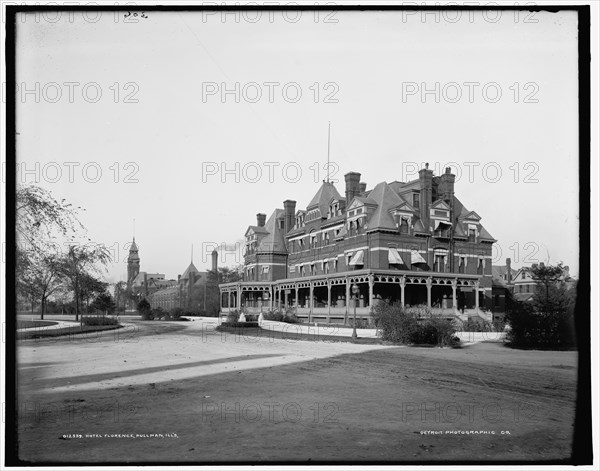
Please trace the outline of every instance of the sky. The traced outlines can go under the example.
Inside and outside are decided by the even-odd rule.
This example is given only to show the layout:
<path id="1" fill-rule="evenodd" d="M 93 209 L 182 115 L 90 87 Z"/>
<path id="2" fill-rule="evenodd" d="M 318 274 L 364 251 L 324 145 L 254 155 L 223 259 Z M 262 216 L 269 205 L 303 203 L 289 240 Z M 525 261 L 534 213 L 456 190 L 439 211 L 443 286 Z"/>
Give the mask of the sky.
<path id="1" fill-rule="evenodd" d="M 427 161 L 437 176 L 449 165 L 457 176 L 455 191 L 462 204 L 481 215 L 483 226 L 498 240 L 493 253 L 495 265 L 510 257 L 514 268 L 538 262 L 564 262 L 577 276 L 579 249 L 579 204 L 577 58 L 577 19 L 575 13 L 454 12 L 432 13 L 392 11 L 276 12 L 215 13 L 139 11 L 125 18 L 126 12 L 20 16 L 17 25 L 17 147 L 18 183 L 34 183 L 86 210 L 80 215 L 90 240 L 107 245 L 116 258 L 105 274 L 110 282 L 126 280 L 126 257 L 135 230 L 142 270 L 177 278 L 192 260 L 199 269 L 210 268 L 210 252 L 218 246 L 221 265 L 233 266 L 243 260 L 232 251 L 260 212 L 269 215 L 287 199 L 297 200 L 297 209 L 305 208 L 328 174 L 343 195 L 345 172 L 359 171 L 369 190 L 382 181 L 411 181 Z M 328 166 L 328 122 L 332 124 Z"/>

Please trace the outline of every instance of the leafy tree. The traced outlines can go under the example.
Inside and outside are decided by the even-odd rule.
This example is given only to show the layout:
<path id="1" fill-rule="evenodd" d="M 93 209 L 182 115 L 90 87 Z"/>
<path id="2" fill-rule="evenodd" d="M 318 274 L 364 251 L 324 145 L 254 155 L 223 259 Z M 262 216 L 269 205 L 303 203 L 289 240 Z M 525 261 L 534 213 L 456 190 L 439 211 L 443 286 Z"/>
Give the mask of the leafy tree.
<path id="1" fill-rule="evenodd" d="M 81 304 L 83 305 L 85 301 L 86 309 L 86 313 L 89 309 L 89 300 L 94 298 L 106 292 L 108 287 L 108 283 L 104 282 L 92 275 L 88 273 L 84 273 L 80 280 L 80 288 Z"/>
<path id="2" fill-rule="evenodd" d="M 116 310 L 125 310 L 126 300 L 128 299 L 127 294 L 127 283 L 124 281 L 120 281 L 115 284 L 114 291 L 114 299 L 116 306 Z"/>
<path id="3" fill-rule="evenodd" d="M 101 311 L 105 314 L 109 314 L 114 312 L 116 306 L 112 296 L 109 292 L 105 292 L 98 295 L 94 300 L 91 305 L 92 308 L 96 310 Z"/>
<path id="4" fill-rule="evenodd" d="M 138 303 L 137 308 L 137 310 L 141 313 L 143 313 L 149 311 L 151 308 L 150 303 L 144 298 Z"/>
<path id="5" fill-rule="evenodd" d="M 548 266 L 542 265 L 531 268 L 532 277 L 536 283 L 536 289 L 531 303 L 514 302 L 510 305 L 506 316 L 511 328 L 508 335 L 508 339 L 513 346 L 527 348 L 559 349 L 566 348 L 571 348 L 576 345 L 574 319 L 575 292 L 567 287 L 565 282 L 568 275 L 567 269 L 560 263 L 555 266 Z"/>
<path id="6" fill-rule="evenodd" d="M 210 270 L 208 273 L 208 277 L 206 291 L 206 315 L 218 315 L 220 308 L 220 295 L 219 284 L 235 282 L 243 280 L 243 268 L 241 265 L 234 268 L 224 267 L 217 268 L 217 270 Z"/>
<path id="7" fill-rule="evenodd" d="M 18 249 L 21 253 L 21 257 L 28 258 L 33 254 L 56 252 L 57 236 L 69 236 L 72 240 L 77 230 L 84 229 L 78 218 L 79 207 L 75 208 L 63 199 L 59 202 L 45 189 L 32 185 L 25 185 L 17 187 L 16 198 L 16 232 Z"/>
<path id="8" fill-rule="evenodd" d="M 81 300 L 91 296 L 97 286 L 92 280 L 94 274 L 99 272 L 99 265 L 104 265 L 110 261 L 110 254 L 107 248 L 103 245 L 87 246 L 71 245 L 68 250 L 67 254 L 62 258 L 61 265 L 61 271 L 63 275 L 67 280 L 74 295 L 76 320 L 78 320 L 81 306 Z M 105 285 L 102 291 L 106 289 Z"/>

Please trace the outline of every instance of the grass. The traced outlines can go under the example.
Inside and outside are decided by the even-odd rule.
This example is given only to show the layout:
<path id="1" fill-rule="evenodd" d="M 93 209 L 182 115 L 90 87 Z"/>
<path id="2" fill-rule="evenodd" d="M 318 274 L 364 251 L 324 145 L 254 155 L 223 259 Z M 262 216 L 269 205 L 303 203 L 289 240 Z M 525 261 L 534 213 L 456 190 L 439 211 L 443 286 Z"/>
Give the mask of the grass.
<path id="1" fill-rule="evenodd" d="M 119 329 L 123 326 L 119 325 L 101 325 L 87 326 L 72 326 L 55 329 L 44 329 L 43 327 L 38 330 L 17 332 L 17 340 L 37 339 L 44 338 L 51 338 L 65 336 L 77 335 L 100 331 Z"/>
<path id="2" fill-rule="evenodd" d="M 45 321 L 36 321 L 22 320 L 18 320 L 17 323 L 17 330 L 22 329 L 30 328 L 45 327 L 55 325 L 59 323 L 57 322 Z"/>

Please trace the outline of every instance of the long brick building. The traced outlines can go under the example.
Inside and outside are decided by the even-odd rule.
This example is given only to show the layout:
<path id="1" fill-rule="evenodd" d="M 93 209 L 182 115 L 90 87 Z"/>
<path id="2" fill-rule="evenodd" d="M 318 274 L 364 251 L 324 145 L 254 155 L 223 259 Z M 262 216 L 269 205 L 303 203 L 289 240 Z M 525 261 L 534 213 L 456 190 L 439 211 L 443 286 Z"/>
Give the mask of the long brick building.
<path id="1" fill-rule="evenodd" d="M 467 209 L 455 195 L 455 177 L 449 167 L 441 176 L 434 176 L 427 166 L 419 172 L 419 178 L 408 182 L 382 182 L 368 190 L 359 173 L 351 172 L 345 175 L 345 192 L 342 196 L 331 182 L 324 182 L 305 209 L 296 209 L 296 201 L 288 200 L 267 219 L 264 213 L 257 214 L 256 225 L 249 226 L 245 234 L 244 281 L 220 285 L 222 314 L 234 309 L 254 313 L 271 309 L 293 309 L 299 317 L 310 322 L 345 323 L 354 311 L 353 286 L 357 287 L 356 301 L 357 317 L 368 320 L 372 305 L 382 300 L 399 301 L 404 305 L 427 305 L 436 313 L 464 319 L 475 315 L 491 320 L 492 272 L 491 255 L 494 239 L 482 225 L 480 216 L 474 211 Z"/>

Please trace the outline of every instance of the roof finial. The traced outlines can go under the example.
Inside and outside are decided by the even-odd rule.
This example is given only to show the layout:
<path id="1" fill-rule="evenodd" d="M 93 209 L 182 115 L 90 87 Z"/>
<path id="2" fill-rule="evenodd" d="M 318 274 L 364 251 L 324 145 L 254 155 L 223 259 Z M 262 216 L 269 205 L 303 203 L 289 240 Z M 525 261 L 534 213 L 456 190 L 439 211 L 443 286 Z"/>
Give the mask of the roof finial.
<path id="1" fill-rule="evenodd" d="M 329 183 L 330 160 L 330 133 L 331 123 L 329 120 L 328 125 L 328 140 L 327 159 L 327 173 L 326 182 Z"/>

